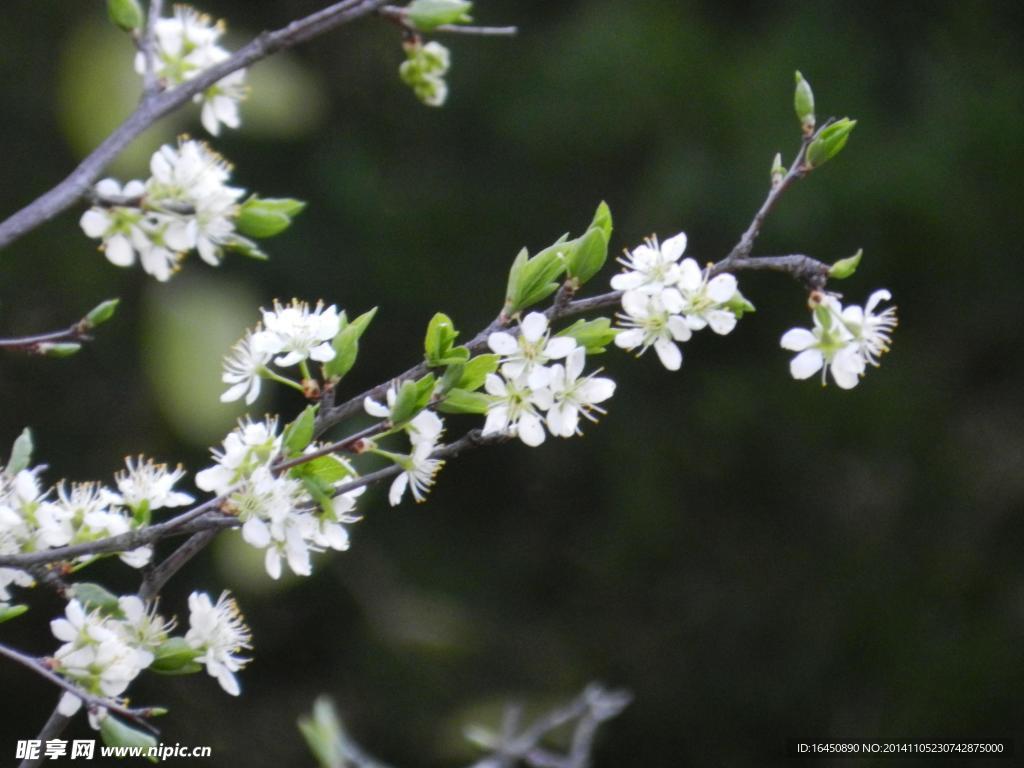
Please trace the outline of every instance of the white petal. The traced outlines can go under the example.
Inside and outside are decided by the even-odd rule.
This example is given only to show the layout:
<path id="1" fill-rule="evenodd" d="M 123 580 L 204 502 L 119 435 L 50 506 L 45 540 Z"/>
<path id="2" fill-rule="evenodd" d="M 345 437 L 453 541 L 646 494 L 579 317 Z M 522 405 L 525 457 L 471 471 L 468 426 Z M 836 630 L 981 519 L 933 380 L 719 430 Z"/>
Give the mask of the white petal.
<path id="1" fill-rule="evenodd" d="M 178 220 L 170 222 L 164 232 L 164 242 L 172 249 L 178 251 L 186 251 L 192 248 L 195 242 L 194 230 L 188 226 L 187 222 Z"/>
<path id="2" fill-rule="evenodd" d="M 224 403 L 234 402 L 242 398 L 246 393 L 250 385 L 250 381 L 244 381 L 231 387 L 220 396 L 220 401 Z M 247 400 L 247 402 L 252 403 Z"/>
<path id="3" fill-rule="evenodd" d="M 616 346 L 628 350 L 640 346 L 643 342 L 644 334 L 642 329 L 637 328 L 620 332 L 615 337 L 614 342 Z"/>
<path id="4" fill-rule="evenodd" d="M 649 315 L 648 307 L 650 301 L 649 297 L 639 292 L 629 291 L 623 294 L 621 303 L 625 313 L 631 317 L 640 319 L 645 318 Z"/>
<path id="5" fill-rule="evenodd" d="M 666 288 L 661 292 L 659 297 L 664 308 L 670 313 L 680 313 L 684 308 L 686 303 L 680 292 L 674 288 Z"/>
<path id="6" fill-rule="evenodd" d="M 319 362 L 327 362 L 335 358 L 336 353 L 333 348 L 332 344 L 325 342 L 313 348 L 310 352 L 310 358 Z"/>
<path id="7" fill-rule="evenodd" d="M 270 543 L 271 539 L 270 530 L 264 521 L 257 518 L 251 518 L 242 525 L 242 536 L 245 541 L 253 547 L 261 549 L 267 547 Z"/>
<path id="8" fill-rule="evenodd" d="M 119 197 L 123 194 L 121 186 L 115 179 L 110 178 L 106 178 L 96 183 L 95 188 L 96 193 L 101 197 L 108 198 Z"/>
<path id="9" fill-rule="evenodd" d="M 735 295 L 738 286 L 736 278 L 732 275 L 727 273 L 721 274 L 709 281 L 707 288 L 707 294 L 711 299 L 717 303 L 723 303 L 728 301 Z"/>
<path id="10" fill-rule="evenodd" d="M 404 471 L 396 477 L 389 489 L 388 499 L 391 506 L 397 506 L 401 501 L 409 482 L 409 478 L 407 473 Z"/>
<path id="11" fill-rule="evenodd" d="M 699 290 L 703 282 L 703 276 L 700 268 L 695 260 L 691 258 L 686 258 L 681 264 L 681 272 L 679 282 L 681 288 L 685 291 L 692 293 Z"/>
<path id="12" fill-rule="evenodd" d="M 107 241 L 105 247 L 105 254 L 108 260 L 116 266 L 125 267 L 131 266 L 134 263 L 135 257 L 134 249 L 128 239 L 122 235 L 116 235 Z"/>
<path id="13" fill-rule="evenodd" d="M 59 701 L 58 708 L 59 713 L 65 717 L 70 717 L 77 713 L 82 704 L 82 700 L 69 692 L 65 692 Z"/>
<path id="14" fill-rule="evenodd" d="M 807 349 L 816 343 L 816 338 L 812 332 L 803 328 L 795 328 L 786 332 L 781 339 L 780 344 L 783 349 L 800 352 Z"/>
<path id="15" fill-rule="evenodd" d="M 547 329 L 548 323 L 546 316 L 538 312 L 534 312 L 527 315 L 521 323 L 520 330 L 524 338 L 531 343 L 535 343 L 541 339 Z"/>
<path id="16" fill-rule="evenodd" d="M 223 690 L 230 695 L 237 697 L 240 693 L 239 685 L 234 675 L 226 667 L 220 666 L 215 676 Z"/>
<path id="17" fill-rule="evenodd" d="M 96 209 L 88 209 L 82 216 L 79 223 L 85 234 L 91 238 L 100 238 L 107 230 L 110 224 L 110 220 L 107 214 Z"/>
<path id="18" fill-rule="evenodd" d="M 554 406 L 548 411 L 546 420 L 549 429 L 552 434 L 556 436 L 567 437 L 572 437 L 575 433 L 578 422 L 579 416 L 577 407 L 570 403 L 561 403 Z"/>
<path id="19" fill-rule="evenodd" d="M 547 387 L 551 380 L 552 376 L 552 368 L 539 365 L 535 365 L 530 372 L 527 381 L 529 388 L 533 390 L 539 390 Z"/>
<path id="20" fill-rule="evenodd" d="M 554 337 L 547 343 L 544 349 L 544 355 L 551 359 L 560 359 L 565 357 L 571 353 L 578 345 L 576 339 L 570 336 Z"/>
<path id="21" fill-rule="evenodd" d="M 610 282 L 612 289 L 624 291 L 631 290 L 638 288 L 645 283 L 646 278 L 643 273 L 631 271 L 626 271 L 612 277 Z"/>
<path id="22" fill-rule="evenodd" d="M 684 342 L 690 339 L 692 335 L 692 331 L 684 318 L 678 315 L 673 315 L 668 318 L 667 327 L 672 336 L 675 341 Z"/>
<path id="23" fill-rule="evenodd" d="M 270 577 L 275 580 L 279 579 L 281 575 L 281 561 L 280 554 L 275 547 L 270 547 L 266 550 L 265 561 L 265 567 Z"/>
<path id="24" fill-rule="evenodd" d="M 489 335 L 488 340 L 488 345 L 492 351 L 500 355 L 510 355 L 515 354 L 518 350 L 518 343 L 515 337 L 506 332 L 496 332 Z"/>
<path id="25" fill-rule="evenodd" d="M 660 360 L 666 369 L 673 371 L 679 370 L 682 363 L 682 352 L 674 342 L 664 338 L 660 338 L 655 341 L 654 346 L 656 352 Z"/>
<path id="26" fill-rule="evenodd" d="M 485 389 L 488 394 L 499 397 L 504 397 L 508 393 L 506 384 L 502 378 L 496 374 L 490 372 L 485 379 Z"/>
<path id="27" fill-rule="evenodd" d="M 584 347 L 578 347 L 571 352 L 566 361 L 566 376 L 569 381 L 574 381 L 579 378 L 583 371 L 585 366 L 586 356 L 586 351 Z"/>
<path id="28" fill-rule="evenodd" d="M 378 418 L 387 418 L 390 413 L 389 409 L 385 406 L 369 397 L 364 398 L 364 409 L 368 415 Z"/>
<path id="29" fill-rule="evenodd" d="M 482 430 L 483 435 L 503 433 L 507 430 L 508 422 L 508 408 L 503 405 L 499 405 L 488 410 L 484 426 Z"/>
<path id="30" fill-rule="evenodd" d="M 720 335 L 725 335 L 731 332 L 735 328 L 737 321 L 736 317 L 732 312 L 725 310 L 711 310 L 706 315 L 708 323 L 713 331 Z"/>
<path id="31" fill-rule="evenodd" d="M 616 389 L 616 383 L 611 379 L 603 377 L 595 377 L 582 384 L 579 391 L 582 400 L 590 404 L 594 404 L 602 402 L 613 396 Z"/>
<path id="32" fill-rule="evenodd" d="M 661 248 L 661 252 L 669 261 L 677 262 L 685 251 L 687 244 L 687 238 L 686 234 L 682 232 L 662 243 Z"/>
<path id="33" fill-rule="evenodd" d="M 543 443 L 545 439 L 545 432 L 541 421 L 538 416 L 531 414 L 525 414 L 519 419 L 518 430 L 518 434 L 523 443 L 531 447 L 536 447 Z"/>
<path id="34" fill-rule="evenodd" d="M 868 299 L 866 303 L 865 308 L 868 313 L 872 313 L 876 306 L 882 301 L 890 301 L 892 297 L 890 292 L 885 289 L 880 289 L 873 292 Z"/>
<path id="35" fill-rule="evenodd" d="M 799 354 L 790 361 L 790 369 L 792 377 L 799 380 L 807 379 L 821 369 L 823 362 L 822 353 L 816 349 L 807 349 Z"/>

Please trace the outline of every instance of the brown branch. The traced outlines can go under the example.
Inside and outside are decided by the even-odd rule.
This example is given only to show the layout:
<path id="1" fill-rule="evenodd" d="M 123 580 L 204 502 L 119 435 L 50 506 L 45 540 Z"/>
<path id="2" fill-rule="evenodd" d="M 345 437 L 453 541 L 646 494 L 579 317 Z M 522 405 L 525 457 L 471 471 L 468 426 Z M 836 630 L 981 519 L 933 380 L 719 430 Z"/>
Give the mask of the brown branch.
<path id="1" fill-rule="evenodd" d="M 383 5 L 386 0 L 343 0 L 277 30 L 262 33 L 222 62 L 204 70 L 194 78 L 170 89 L 152 93 L 141 102 L 137 109 L 60 183 L 0 223 L 0 248 L 4 248 L 22 236 L 66 210 L 83 197 L 105 168 L 130 142 L 158 120 L 187 103 L 195 95 L 205 90 L 226 76 L 277 52 L 300 44 L 370 13 Z"/>

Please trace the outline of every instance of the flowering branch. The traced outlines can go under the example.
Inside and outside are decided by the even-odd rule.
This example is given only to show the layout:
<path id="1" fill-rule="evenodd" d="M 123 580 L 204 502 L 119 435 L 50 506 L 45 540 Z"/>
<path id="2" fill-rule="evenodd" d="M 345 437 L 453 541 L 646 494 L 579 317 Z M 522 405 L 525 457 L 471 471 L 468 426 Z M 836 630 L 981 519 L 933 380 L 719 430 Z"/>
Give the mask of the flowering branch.
<path id="1" fill-rule="evenodd" d="M 109 320 L 115 314 L 119 301 L 114 299 L 103 302 L 88 313 L 81 319 L 65 329 L 22 337 L 0 338 L 0 349 L 8 349 L 22 351 L 32 354 L 45 355 L 61 357 L 73 354 L 79 350 L 82 342 L 93 340 L 90 333 L 95 327 Z"/>
<path id="2" fill-rule="evenodd" d="M 61 182 L 35 200 L 0 223 L 0 250 L 66 210 L 88 193 L 91 186 L 110 162 L 135 138 L 161 118 L 184 105 L 194 96 L 204 91 L 226 76 L 279 51 L 293 47 L 373 12 L 384 4 L 387 0 L 343 0 L 277 30 L 263 32 L 222 62 L 208 67 L 191 79 L 167 90 L 155 90 L 144 97 L 138 108 Z"/>
<path id="3" fill-rule="evenodd" d="M 130 708 L 110 698 L 95 695 L 88 692 L 76 684 L 52 671 L 46 660 L 30 656 L 0 643 L 0 654 L 29 669 L 53 684 L 81 699 L 89 711 L 107 710 L 131 720 L 154 734 L 159 732 L 146 719 L 162 712 L 159 708 Z"/>

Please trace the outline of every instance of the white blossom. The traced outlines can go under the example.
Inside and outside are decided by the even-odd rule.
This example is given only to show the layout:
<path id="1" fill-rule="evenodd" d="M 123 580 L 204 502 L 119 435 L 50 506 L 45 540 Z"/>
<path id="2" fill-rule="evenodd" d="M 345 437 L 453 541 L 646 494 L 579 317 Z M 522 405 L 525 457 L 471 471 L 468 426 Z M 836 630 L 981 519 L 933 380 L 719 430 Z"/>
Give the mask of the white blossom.
<path id="1" fill-rule="evenodd" d="M 185 506 L 193 502 L 194 498 L 186 493 L 173 490 L 173 486 L 186 475 L 181 465 L 170 471 L 166 464 L 158 464 L 151 460 L 140 456 L 134 461 L 129 457 L 125 459 L 127 469 L 114 476 L 119 493 L 108 492 L 110 501 L 128 507 L 134 511 L 144 507 L 149 512 L 164 508 Z"/>
<path id="2" fill-rule="evenodd" d="M 485 390 L 493 398 L 488 407 L 485 424 L 482 430 L 482 435 L 499 434 L 506 434 L 519 437 L 525 445 L 535 447 L 543 443 L 546 438 L 541 413 L 551 407 L 553 401 L 550 390 L 546 388 L 532 389 L 529 384 L 518 379 L 508 379 L 493 373 L 485 378 Z"/>
<path id="3" fill-rule="evenodd" d="M 594 374 L 581 378 L 585 365 L 585 349 L 579 346 L 566 358 L 565 365 L 558 364 L 554 365 L 550 385 L 553 402 L 547 412 L 546 423 L 552 435 L 564 437 L 571 437 L 579 432 L 578 423 L 581 415 L 590 420 L 596 422 L 595 412 L 603 414 L 605 412 L 598 404 L 610 398 L 615 393 L 616 383 L 609 378 L 599 377 Z"/>
<path id="4" fill-rule="evenodd" d="M 737 323 L 736 315 L 724 306 L 737 294 L 737 280 L 732 274 L 724 273 L 709 279 L 710 270 L 701 270 L 694 259 L 687 258 L 681 263 L 678 286 L 684 300 L 681 311 L 691 329 L 697 331 L 709 326 L 716 334 L 725 335 L 732 331 Z"/>
<path id="5" fill-rule="evenodd" d="M 891 301 L 891 293 L 884 288 L 873 292 L 869 297 L 864 308 L 854 305 L 844 308 L 842 314 L 843 323 L 857 341 L 861 353 L 867 364 L 878 367 L 880 356 L 888 351 L 891 343 L 891 333 L 898 324 L 895 307 L 889 307 L 875 315 L 875 310 L 881 301 Z"/>
<path id="6" fill-rule="evenodd" d="M 545 365 L 553 360 L 566 357 L 578 344 L 571 336 L 550 337 L 547 317 L 542 313 L 534 312 L 527 315 L 521 322 L 518 336 L 501 330 L 488 336 L 488 345 L 495 353 L 502 355 L 501 372 L 508 379 L 524 380 L 531 389 L 542 389 L 550 379 L 550 369 Z"/>
<path id="7" fill-rule="evenodd" d="M 218 42 L 224 31 L 224 24 L 183 5 L 176 5 L 172 17 L 158 19 L 155 25 L 156 41 L 156 75 L 169 86 L 177 85 L 193 78 L 206 69 L 227 59 L 230 55 Z M 204 128 L 213 135 L 218 135 L 221 124 L 237 129 L 240 124 L 238 104 L 248 96 L 248 87 L 244 84 L 245 70 L 241 69 L 226 76 L 202 93 L 195 96 L 193 100 L 202 104 L 201 119 Z M 140 74 L 144 74 L 148 67 L 147 57 L 141 51 L 135 58 L 135 69 Z"/>
<path id="8" fill-rule="evenodd" d="M 184 638 L 191 647 L 203 651 L 195 660 L 205 665 L 209 674 L 217 679 L 223 689 L 232 696 L 239 696 L 240 688 L 234 674 L 245 666 L 250 660 L 237 654 L 250 648 L 251 635 L 234 599 L 225 591 L 214 605 L 207 593 L 193 592 L 188 599 L 190 611 L 190 628 Z"/>
<path id="9" fill-rule="evenodd" d="M 238 483 L 251 475 L 257 468 L 266 466 L 280 453 L 282 438 L 277 433 L 277 420 L 269 417 L 266 421 L 253 421 L 247 418 L 240 422 L 238 427 L 225 437 L 222 450 L 212 450 L 216 464 L 197 473 L 195 478 L 196 486 L 205 491 L 223 495 Z"/>
<path id="10" fill-rule="evenodd" d="M 656 237 L 649 238 L 625 257 L 618 260 L 626 267 L 623 272 L 612 277 L 611 285 L 615 290 L 628 291 L 639 291 L 653 295 L 660 295 L 663 291 L 673 290 L 682 275 L 679 260 L 684 252 L 687 244 L 687 237 L 685 233 L 680 233 L 659 245 Z"/>
<path id="11" fill-rule="evenodd" d="M 421 430 L 414 439 L 411 432 L 412 452 L 407 456 L 393 457 L 403 470 L 392 483 L 388 497 L 391 507 L 399 504 L 407 489 L 411 490 L 413 497 L 417 503 L 423 503 L 435 481 L 435 476 L 445 464 L 444 460 L 431 457 L 437 447 L 437 442 L 443 430 L 443 422 L 435 432 L 436 423 L 432 421 L 424 421 L 421 425 Z"/>
<path id="12" fill-rule="evenodd" d="M 279 366 L 290 366 L 309 359 L 324 363 L 334 358 L 335 354 L 331 342 L 340 330 L 340 318 L 336 307 L 332 305 L 325 309 L 321 301 L 311 310 L 308 303 L 293 299 L 290 305 L 281 305 L 275 300 L 272 310 L 263 310 L 263 329 L 253 335 L 252 343 L 255 350 L 279 356 L 273 360 Z"/>
<path id="13" fill-rule="evenodd" d="M 653 346 L 662 364 L 669 370 L 678 370 L 682 363 L 682 352 L 675 342 L 685 342 L 691 337 L 692 331 L 685 319 L 677 312 L 682 306 L 667 307 L 665 303 L 666 294 L 652 295 L 636 291 L 628 291 L 622 295 L 623 312 L 618 315 L 624 330 L 615 336 L 615 345 L 628 351 L 640 347 L 640 355 Z"/>
<path id="14" fill-rule="evenodd" d="M 232 386 L 220 396 L 221 402 L 231 402 L 239 400 L 244 396 L 247 405 L 253 404 L 259 396 L 262 377 L 266 371 L 266 367 L 272 357 L 272 353 L 256 349 L 253 343 L 253 335 L 259 332 L 260 326 L 248 333 L 234 345 L 225 359 L 222 381 Z"/>

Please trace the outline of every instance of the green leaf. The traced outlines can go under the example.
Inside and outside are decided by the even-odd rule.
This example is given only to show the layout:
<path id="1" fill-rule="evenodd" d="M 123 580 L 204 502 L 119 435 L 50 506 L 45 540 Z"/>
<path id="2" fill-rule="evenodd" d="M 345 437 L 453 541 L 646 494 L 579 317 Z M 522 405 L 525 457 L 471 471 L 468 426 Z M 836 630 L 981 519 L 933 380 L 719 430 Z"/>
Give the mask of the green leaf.
<path id="1" fill-rule="evenodd" d="M 439 26 L 468 22 L 472 20 L 468 13 L 472 7 L 472 3 L 465 0 L 414 0 L 405 10 L 405 20 L 420 32 L 428 32 Z"/>
<path id="2" fill-rule="evenodd" d="M 598 206 L 593 219 L 588 229 L 598 228 L 602 230 L 605 236 L 606 241 L 610 242 L 611 236 L 613 229 L 613 223 L 610 209 L 606 202 L 602 201 Z"/>
<path id="3" fill-rule="evenodd" d="M 484 384 L 487 375 L 496 371 L 499 364 L 500 356 L 496 354 L 484 354 L 473 358 L 464 364 L 461 377 L 455 386 L 461 389 L 472 391 L 479 389 Z"/>
<path id="4" fill-rule="evenodd" d="M 598 225 L 590 229 L 576 242 L 576 246 L 569 255 L 567 262 L 567 274 L 578 281 L 579 285 L 583 285 L 602 269 L 607 259 L 609 242 L 605 230 Z"/>
<path id="5" fill-rule="evenodd" d="M 118 597 L 103 587 L 95 583 L 81 582 L 73 585 L 70 589 L 71 596 L 79 601 L 87 610 L 96 609 L 109 616 L 121 616 L 122 614 L 118 601 Z"/>
<path id="6" fill-rule="evenodd" d="M 493 398 L 486 394 L 453 387 L 439 403 L 437 407 L 439 411 L 451 414 L 485 414 Z"/>
<path id="7" fill-rule="evenodd" d="M 832 264 L 828 273 L 830 278 L 838 280 L 843 280 L 853 275 L 856 271 L 861 261 L 863 254 L 863 249 L 859 249 L 853 256 L 841 259 Z"/>
<path id="8" fill-rule="evenodd" d="M 568 257 L 576 243 L 567 241 L 564 236 L 559 241 L 538 253 L 532 258 L 525 258 L 526 250 L 522 250 L 513 265 L 513 270 L 510 274 L 509 288 L 506 295 L 505 314 L 511 316 L 541 301 L 558 289 L 557 279 L 566 269 Z"/>
<path id="9" fill-rule="evenodd" d="M 847 118 L 843 118 L 819 131 L 816 137 L 808 148 L 806 158 L 806 165 L 810 168 L 817 168 L 835 157 L 845 146 L 850 134 L 855 126 L 857 121 Z"/>
<path id="10" fill-rule="evenodd" d="M 404 424 L 416 415 L 419 392 L 416 382 L 409 380 L 404 380 L 399 387 L 395 401 L 390 413 L 390 419 L 394 425 Z"/>
<path id="11" fill-rule="evenodd" d="M 160 644 L 154 651 L 154 660 L 148 669 L 160 674 L 168 675 L 191 674 L 202 670 L 202 665 L 194 660 L 204 651 L 191 647 L 183 637 L 172 637 Z"/>
<path id="12" fill-rule="evenodd" d="M 335 353 L 335 357 L 324 365 L 324 372 L 325 376 L 336 381 L 340 379 L 348 373 L 354 365 L 358 356 L 359 340 L 373 319 L 377 311 L 377 306 L 361 315 L 351 322 L 344 321 L 342 329 L 332 342 Z"/>
<path id="13" fill-rule="evenodd" d="M 573 337 L 580 345 L 586 348 L 587 354 L 599 354 L 605 352 L 608 344 L 612 343 L 619 330 L 611 327 L 611 319 L 602 317 L 591 320 L 578 320 L 572 325 L 560 331 L 557 335 Z"/>
<path id="14" fill-rule="evenodd" d="M 34 448 L 31 432 L 29 428 L 24 428 L 14 442 L 12 446 L 11 454 L 6 467 L 8 473 L 12 476 L 25 469 L 29 466 Z"/>
<path id="15" fill-rule="evenodd" d="M 286 426 L 283 435 L 283 444 L 289 457 L 300 455 L 313 439 L 316 414 L 319 406 L 315 404 L 306 407 L 296 419 Z"/>
<path id="16" fill-rule="evenodd" d="M 25 613 L 28 609 L 28 605 L 17 604 L 19 605 L 0 605 L 0 623 L 12 620 Z"/>
<path id="17" fill-rule="evenodd" d="M 332 455 L 325 455 L 291 468 L 292 476 L 300 478 L 307 477 L 312 478 L 327 486 L 331 486 L 341 481 L 351 478 L 353 474 L 348 465 L 339 457 Z"/>
<path id="18" fill-rule="evenodd" d="M 235 222 L 237 230 L 245 235 L 257 238 L 268 238 L 281 233 L 290 226 L 294 217 L 304 209 L 305 202 L 288 198 L 263 198 L 253 195 L 243 203 Z"/>
<path id="19" fill-rule="evenodd" d="M 302 479 L 303 484 L 309 494 L 325 514 L 333 515 L 333 497 L 331 484 L 325 482 L 314 476 L 303 476 Z"/>
<path id="20" fill-rule="evenodd" d="M 108 714 L 99 727 L 103 742 L 108 746 L 115 747 L 140 747 L 144 753 L 150 747 L 154 747 L 158 744 L 156 738 L 150 734 L 133 728 L 113 716 Z M 158 758 L 154 756 L 147 758 L 152 762 L 158 762 Z"/>
<path id="21" fill-rule="evenodd" d="M 107 11 L 110 21 L 125 31 L 139 30 L 142 26 L 144 17 L 142 9 L 137 0 L 107 0 Z"/>
<path id="22" fill-rule="evenodd" d="M 89 328 L 93 328 L 106 322 L 113 317 L 118 307 L 120 299 L 114 299 L 106 300 L 95 307 L 85 316 L 84 321 L 85 325 Z"/>
<path id="23" fill-rule="evenodd" d="M 810 85 L 803 77 L 800 71 L 795 71 L 795 78 L 794 105 L 795 113 L 806 135 L 814 129 L 816 120 L 815 113 L 814 96 Z"/>
<path id="24" fill-rule="evenodd" d="M 229 250 L 239 253 L 244 256 L 257 260 L 265 261 L 270 258 L 258 247 L 256 243 L 239 235 L 234 235 L 224 242 L 224 247 Z"/>

